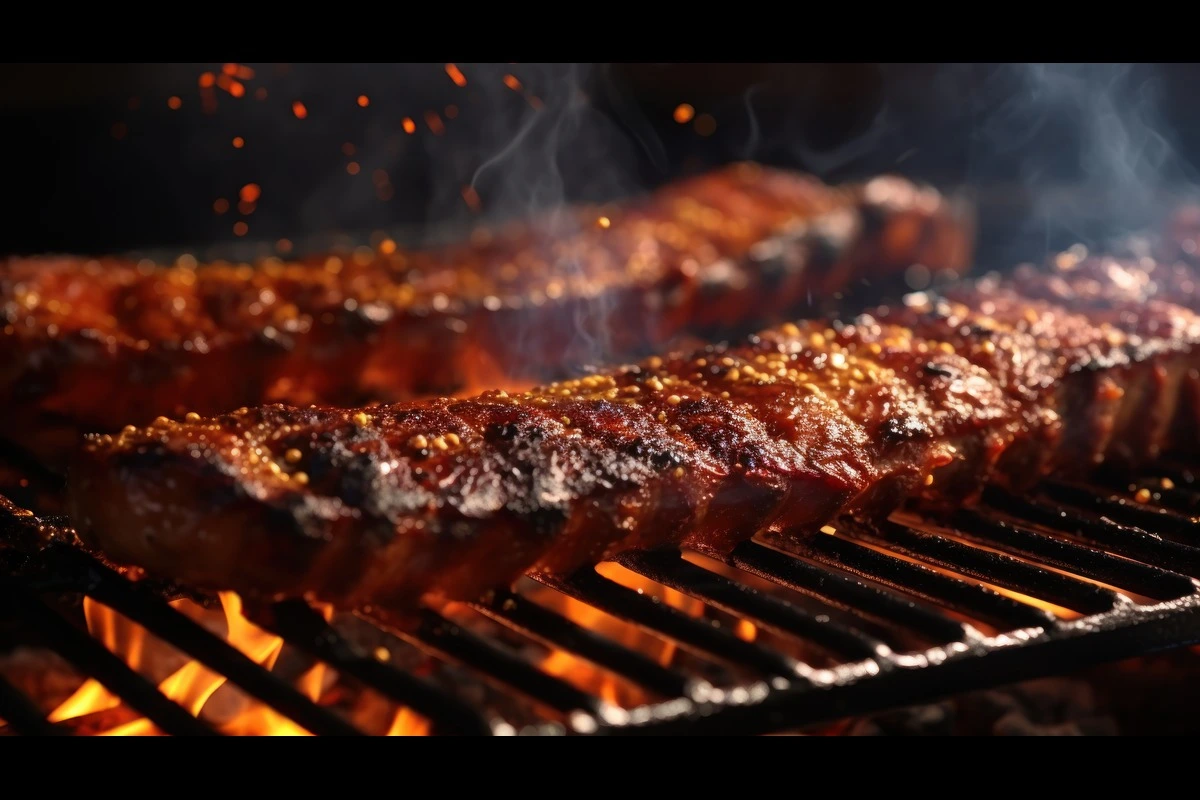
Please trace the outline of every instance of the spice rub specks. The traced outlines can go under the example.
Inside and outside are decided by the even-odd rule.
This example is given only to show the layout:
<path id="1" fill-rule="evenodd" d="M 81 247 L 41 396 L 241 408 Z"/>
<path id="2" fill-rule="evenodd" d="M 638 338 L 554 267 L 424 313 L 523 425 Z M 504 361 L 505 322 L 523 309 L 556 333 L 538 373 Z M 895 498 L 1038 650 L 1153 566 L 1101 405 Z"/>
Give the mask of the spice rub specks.
<path id="1" fill-rule="evenodd" d="M 23 398 L 18 412 L 0 420 L 0 432 L 58 469 L 80 433 L 107 432 L 191 409 L 210 417 L 233 407 L 274 403 L 350 405 L 459 393 L 482 386 L 521 387 L 570 375 L 583 362 L 626 360 L 665 347 L 679 335 L 749 329 L 853 289 L 868 272 L 872 285 L 898 281 L 906 268 L 917 261 L 941 272 L 966 268 L 971 226 L 934 192 L 919 190 L 898 179 L 874 181 L 867 187 L 830 188 L 811 178 L 744 164 L 685 180 L 619 206 L 563 211 L 551 219 L 504 226 L 453 246 L 406 252 L 393 247 L 285 261 L 272 257 L 258 264 L 206 263 L 186 255 L 169 267 L 125 259 L 15 258 L 0 263 L 0 388 Z"/>
<path id="2" fill-rule="evenodd" d="M 693 271 L 722 258 L 732 258 L 789 222 L 854 204 L 849 192 L 824 186 L 814 179 L 744 164 L 662 189 L 649 201 L 633 202 L 624 212 L 608 211 L 609 227 L 596 226 L 597 209 L 580 209 L 569 217 L 479 234 L 473 242 L 427 251 L 367 251 L 287 262 L 271 257 L 256 265 L 217 262 L 201 265 L 189 257 L 167 267 L 115 259 L 13 259 L 4 267 L 4 296 L 13 327 L 43 331 L 52 324 L 59 335 L 84 328 L 113 346 L 180 346 L 186 342 L 217 346 L 225 339 L 275 329 L 302 334 L 325 314 L 357 310 L 378 322 L 398 311 L 463 313 L 472 307 L 502 308 L 540 305 L 570 296 L 591 297 L 626 279 L 653 285 L 667 273 Z"/>
<path id="3" fill-rule="evenodd" d="M 1091 275 L 1082 263 L 1077 292 L 1070 272 L 1051 277 L 1065 284 L 1050 299 L 1034 281 L 967 284 L 849 319 L 788 323 L 737 343 L 648 358 L 636 364 L 531 390 L 350 409 L 271 406 L 210 418 L 169 421 L 91 441 L 70 475 L 72 501 L 83 535 L 114 558 L 198 584 L 280 596 L 308 592 L 347 608 L 379 603 L 401 608 L 423 597 L 469 598 L 528 571 L 569 571 L 627 548 L 681 544 L 719 554 L 768 525 L 787 530 L 823 525 L 841 515 L 879 516 L 908 501 L 952 508 L 971 501 L 988 482 L 1019 488 L 1052 470 L 1069 477 L 1107 459 L 1137 462 L 1155 457 L 1165 442 L 1196 442 L 1200 419 L 1196 313 L 1157 294 L 1149 298 L 1110 268 Z"/>

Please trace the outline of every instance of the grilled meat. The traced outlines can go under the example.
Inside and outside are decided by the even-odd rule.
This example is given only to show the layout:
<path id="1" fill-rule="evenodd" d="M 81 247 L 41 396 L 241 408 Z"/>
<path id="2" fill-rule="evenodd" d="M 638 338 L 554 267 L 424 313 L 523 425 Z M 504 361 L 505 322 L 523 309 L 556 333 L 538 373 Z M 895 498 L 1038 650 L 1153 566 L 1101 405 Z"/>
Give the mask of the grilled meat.
<path id="1" fill-rule="evenodd" d="M 764 528 L 807 530 L 843 515 L 884 516 L 905 501 L 937 507 L 969 503 L 988 481 L 1021 488 L 1052 470 L 1069 477 L 1108 459 L 1136 462 L 1154 457 L 1168 438 L 1194 448 L 1200 404 L 1196 402 L 1200 296 L 1194 290 L 1172 295 L 1158 276 L 1179 277 L 1175 269 L 1097 259 L 1048 274 L 1025 269 L 1010 280 L 989 279 L 955 286 L 941 295 L 923 293 L 845 322 L 788 323 L 731 346 L 712 346 L 511 395 L 502 391 L 354 410 L 269 406 L 208 418 L 197 416 L 90 438 L 68 478 L 74 517 L 86 539 L 114 559 L 195 585 L 267 596 L 310 595 L 346 608 L 404 608 L 422 598 L 469 598 L 529 571 L 567 572 L 625 549 L 677 544 L 719 554 Z"/>
<path id="2" fill-rule="evenodd" d="M 0 387 L 13 400 L 0 419 L 0 433 L 56 465 L 83 432 L 106 432 L 190 409 L 207 415 L 270 402 L 352 404 L 461 392 L 465 387 L 522 387 L 580 372 L 579 364 L 632 358 L 652 352 L 685 331 L 694 335 L 721 325 L 725 331 L 802 311 L 814 299 L 892 277 L 918 262 L 938 272 L 966 266 L 971 237 L 969 224 L 935 193 L 889 177 L 838 190 L 810 178 L 744 164 L 664 188 L 645 200 L 621 207 L 583 209 L 568 219 L 521 226 L 443 250 L 371 254 L 246 265 L 190 263 L 167 268 L 118 260 L 18 259 L 0 267 Z"/>

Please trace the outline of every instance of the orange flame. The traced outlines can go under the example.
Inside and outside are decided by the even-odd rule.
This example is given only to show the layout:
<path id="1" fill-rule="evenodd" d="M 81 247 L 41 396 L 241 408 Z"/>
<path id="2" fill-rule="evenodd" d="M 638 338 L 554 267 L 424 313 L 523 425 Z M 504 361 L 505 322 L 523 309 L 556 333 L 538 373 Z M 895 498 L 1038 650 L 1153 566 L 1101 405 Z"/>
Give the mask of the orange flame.
<path id="1" fill-rule="evenodd" d="M 430 734 L 430 727 L 428 721 L 406 708 L 401 708 L 397 713 L 393 722 L 386 734 L 388 736 L 422 736 Z"/>
<path id="2" fill-rule="evenodd" d="M 196 716 L 203 715 L 223 733 L 241 735 L 308 735 L 304 729 L 271 709 L 249 700 L 232 687 L 225 687 L 226 679 L 195 661 L 188 661 L 157 684 L 160 692 Z M 147 631 L 88 597 L 84 605 L 89 631 L 107 647 L 124 658 L 130 666 L 144 673 L 151 671 L 154 665 L 141 663 L 146 652 Z M 220 595 L 228 641 L 254 661 L 269 670 L 273 668 L 283 646 L 282 639 L 257 627 L 243 615 L 241 598 L 231 591 Z M 49 715 L 51 721 L 58 722 L 116 707 L 120 701 L 95 680 L 89 680 Z M 320 701 L 329 671 L 326 665 L 317 663 L 296 680 L 296 688 L 315 703 Z M 106 731 L 103 735 L 156 735 L 160 733 L 150 720 L 140 718 Z M 190 616 L 202 619 L 210 613 L 184 599 L 171 604 Z M 421 719 L 412 715 L 416 721 L 392 724 L 407 731 L 419 732 Z M 327 607 L 323 611 L 327 619 L 332 618 L 332 609 Z"/>
<path id="3" fill-rule="evenodd" d="M 580 625 L 630 648 L 638 651 L 666 666 L 672 662 L 677 651 L 674 642 L 657 637 L 585 603 L 541 586 L 530 590 L 529 596 L 540 604 L 558 612 Z M 638 688 L 565 651 L 553 650 L 539 662 L 541 669 L 596 695 L 607 702 L 626 707 L 642 704 L 652 699 Z M 651 581 L 612 562 L 604 562 L 597 567 L 597 572 L 615 582 L 660 600 L 665 604 L 692 616 L 700 616 L 704 609 L 703 603 L 679 592 Z"/>

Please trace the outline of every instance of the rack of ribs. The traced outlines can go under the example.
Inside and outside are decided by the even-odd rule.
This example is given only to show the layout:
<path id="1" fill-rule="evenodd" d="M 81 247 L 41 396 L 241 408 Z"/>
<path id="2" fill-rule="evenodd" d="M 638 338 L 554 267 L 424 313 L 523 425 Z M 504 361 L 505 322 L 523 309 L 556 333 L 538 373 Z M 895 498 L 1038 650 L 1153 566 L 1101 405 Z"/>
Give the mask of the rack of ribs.
<path id="1" fill-rule="evenodd" d="M 313 257 L 292 262 L 185 264 L 163 267 L 117 259 L 15 258 L 0 266 L 0 390 L 13 400 L 0 421 L 0 434 L 57 468 L 83 432 L 107 432 L 190 410 L 207 415 L 267 403 L 348 405 L 463 392 L 489 386 L 513 389 L 581 373 L 581 364 L 618 363 L 654 352 L 681 336 L 743 332 L 808 311 L 816 302 L 870 283 L 880 286 L 919 262 L 933 273 L 957 273 L 969 261 L 973 226 L 962 208 L 935 192 L 892 177 L 835 189 L 806 176 L 741 164 L 677 183 L 625 205 L 586 208 L 472 237 L 471 242 L 436 250 Z"/>
<path id="2" fill-rule="evenodd" d="M 307 596 L 348 608 L 406 609 L 419 601 L 471 598 L 526 573 L 565 573 L 629 549 L 679 545 L 720 554 L 765 528 L 795 536 L 847 516 L 874 520 L 907 503 L 932 509 L 970 504 L 988 483 L 1020 490 L 1048 473 L 1070 478 L 1106 461 L 1133 464 L 1154 459 L 1167 442 L 1194 450 L 1200 418 L 1200 297 L 1191 267 L 1068 257 L 1050 272 L 1021 268 L 1009 277 L 962 282 L 848 319 L 788 322 L 735 343 L 664 355 L 519 393 L 494 390 L 464 399 L 443 398 L 353 409 L 272 405 L 209 417 L 197 415 L 90 437 L 69 473 L 70 513 L 85 541 L 111 558 L 187 584 L 263 597 Z"/>

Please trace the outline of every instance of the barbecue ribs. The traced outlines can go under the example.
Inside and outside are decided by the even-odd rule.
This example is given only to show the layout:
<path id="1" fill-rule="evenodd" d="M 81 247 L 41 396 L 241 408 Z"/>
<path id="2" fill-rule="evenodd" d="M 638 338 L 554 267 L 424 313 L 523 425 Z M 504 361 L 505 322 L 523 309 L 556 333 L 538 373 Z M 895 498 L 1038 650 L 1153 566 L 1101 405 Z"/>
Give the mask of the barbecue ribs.
<path id="1" fill-rule="evenodd" d="M 12 399 L 0 420 L 0 437 L 9 438 L 56 467 L 85 432 L 114 432 L 124 425 L 193 410 L 207 415 L 267 403 L 352 405 L 497 387 L 512 388 L 579 374 L 581 363 L 616 363 L 653 352 L 684 332 L 695 335 L 720 328 L 725 335 L 804 312 L 815 301 L 872 282 L 894 280 L 916 262 L 937 273 L 963 269 L 970 255 L 971 227 L 959 211 L 935 192 L 887 177 L 856 187 L 830 188 L 809 177 L 743 164 L 663 188 L 646 199 L 618 207 L 584 209 L 442 250 L 317 258 L 291 263 L 180 265 L 164 268 L 126 261 L 61 258 L 13 259 L 0 267 L 0 390 Z"/>
<path id="2" fill-rule="evenodd" d="M 805 531 L 845 515 L 883 516 L 905 501 L 932 507 L 969 503 L 988 482 L 1020 488 L 1051 471 L 1070 477 L 1107 460 L 1135 463 L 1153 458 L 1169 439 L 1185 449 L 1197 446 L 1200 297 L 1188 267 L 1065 258 L 1052 273 L 1021 268 L 1011 278 L 959 283 L 941 294 L 921 293 L 846 321 L 788 323 L 737 343 L 661 357 L 520 393 L 490 391 L 468 399 L 439 399 L 357 409 L 273 405 L 210 417 L 195 415 L 90 438 L 69 474 L 72 516 L 85 540 L 115 560 L 205 588 L 228 588 L 259 597 L 310 596 L 347 608 L 406 608 L 422 599 L 470 598 L 529 571 L 567 572 L 625 549 L 677 545 L 721 553 L 760 530 Z"/>

